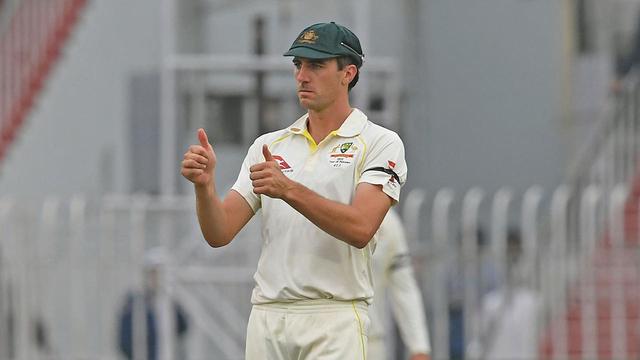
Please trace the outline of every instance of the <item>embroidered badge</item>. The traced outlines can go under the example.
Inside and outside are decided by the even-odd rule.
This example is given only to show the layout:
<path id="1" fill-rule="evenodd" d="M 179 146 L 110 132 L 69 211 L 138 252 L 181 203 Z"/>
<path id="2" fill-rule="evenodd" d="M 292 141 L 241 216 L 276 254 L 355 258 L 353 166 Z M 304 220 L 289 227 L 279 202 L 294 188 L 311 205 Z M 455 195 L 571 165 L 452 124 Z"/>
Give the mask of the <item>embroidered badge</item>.
<path id="1" fill-rule="evenodd" d="M 336 168 L 340 168 L 350 166 L 354 163 L 355 156 L 355 152 L 358 150 L 358 146 L 353 145 L 353 142 L 346 142 L 338 145 L 332 149 L 329 155 L 329 163 L 331 167 Z"/>
<path id="2" fill-rule="evenodd" d="M 311 44 L 315 44 L 317 40 L 320 37 L 316 34 L 315 30 L 307 30 L 309 31 L 305 31 L 298 39 L 298 42 L 301 43 Z"/>
<path id="3" fill-rule="evenodd" d="M 342 153 L 346 153 L 353 144 L 354 143 L 351 142 L 347 143 L 343 143 L 340 147 L 341 154 Z"/>

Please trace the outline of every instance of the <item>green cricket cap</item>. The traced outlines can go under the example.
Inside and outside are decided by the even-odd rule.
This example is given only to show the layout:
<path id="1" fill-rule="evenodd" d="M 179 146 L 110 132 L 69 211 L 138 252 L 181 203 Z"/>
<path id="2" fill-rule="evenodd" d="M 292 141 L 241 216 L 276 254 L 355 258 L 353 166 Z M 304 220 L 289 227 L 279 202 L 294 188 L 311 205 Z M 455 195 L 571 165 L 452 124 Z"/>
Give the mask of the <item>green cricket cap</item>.
<path id="1" fill-rule="evenodd" d="M 306 28 L 301 32 L 293 43 L 288 51 L 283 54 L 285 56 L 293 56 L 311 59 L 320 59 L 333 58 L 343 56 L 347 56 L 352 58 L 359 68 L 364 62 L 364 56 L 359 39 L 352 31 L 345 27 L 334 22 L 328 23 L 320 23 L 314 24 Z"/>

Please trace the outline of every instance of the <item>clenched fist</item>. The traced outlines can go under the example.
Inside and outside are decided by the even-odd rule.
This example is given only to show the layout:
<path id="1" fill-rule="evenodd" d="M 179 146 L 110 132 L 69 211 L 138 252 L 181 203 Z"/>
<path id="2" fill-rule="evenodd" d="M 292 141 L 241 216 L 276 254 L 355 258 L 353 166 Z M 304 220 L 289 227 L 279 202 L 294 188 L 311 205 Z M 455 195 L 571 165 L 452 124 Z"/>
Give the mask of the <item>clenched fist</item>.
<path id="1" fill-rule="evenodd" d="M 213 175 L 216 163 L 216 156 L 205 132 L 204 129 L 198 129 L 197 135 L 199 140 L 200 145 L 191 145 L 188 150 L 184 155 L 184 158 L 181 164 L 181 174 L 195 185 L 205 186 L 211 184 L 213 181 Z"/>

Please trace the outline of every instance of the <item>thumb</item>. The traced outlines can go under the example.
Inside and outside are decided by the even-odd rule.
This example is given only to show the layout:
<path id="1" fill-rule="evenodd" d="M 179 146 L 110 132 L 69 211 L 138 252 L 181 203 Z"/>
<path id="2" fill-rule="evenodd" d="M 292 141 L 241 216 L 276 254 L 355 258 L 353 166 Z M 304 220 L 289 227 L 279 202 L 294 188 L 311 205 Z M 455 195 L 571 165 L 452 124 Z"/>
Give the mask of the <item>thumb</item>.
<path id="1" fill-rule="evenodd" d="M 197 135 L 201 146 L 206 147 L 204 148 L 208 150 L 212 147 L 211 146 L 209 143 L 207 135 L 204 129 L 200 128 L 197 132 Z"/>
<path id="2" fill-rule="evenodd" d="M 262 148 L 263 156 L 264 154 L 265 161 L 274 161 L 273 157 L 269 150 L 267 145 L 265 143 Z"/>

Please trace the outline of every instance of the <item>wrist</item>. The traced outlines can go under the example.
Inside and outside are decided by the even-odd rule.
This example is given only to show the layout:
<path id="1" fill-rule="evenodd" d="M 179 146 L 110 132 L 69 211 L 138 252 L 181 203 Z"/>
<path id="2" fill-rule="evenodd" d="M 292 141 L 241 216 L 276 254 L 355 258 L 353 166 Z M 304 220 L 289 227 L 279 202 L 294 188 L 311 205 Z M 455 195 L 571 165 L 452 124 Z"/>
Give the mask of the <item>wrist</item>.
<path id="1" fill-rule="evenodd" d="M 297 192 L 299 191 L 300 185 L 300 184 L 292 180 L 289 180 L 289 182 L 282 195 L 282 200 L 283 200 L 288 203 L 291 204 L 291 202 L 295 201 Z"/>
<path id="2" fill-rule="evenodd" d="M 215 185 L 212 181 L 211 183 L 201 184 L 194 184 L 194 188 L 197 196 L 198 195 L 213 196 L 215 193 Z"/>

